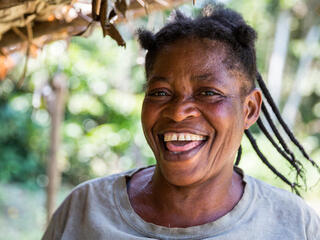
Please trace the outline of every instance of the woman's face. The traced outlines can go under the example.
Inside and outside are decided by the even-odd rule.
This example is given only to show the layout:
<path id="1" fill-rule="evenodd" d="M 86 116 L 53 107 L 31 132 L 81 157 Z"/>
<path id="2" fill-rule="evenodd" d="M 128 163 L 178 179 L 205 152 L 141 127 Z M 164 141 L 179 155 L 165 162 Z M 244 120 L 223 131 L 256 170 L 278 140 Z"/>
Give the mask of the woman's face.
<path id="1" fill-rule="evenodd" d="M 159 51 L 148 79 L 146 93 L 142 109 L 142 124 L 145 136 L 156 158 L 158 169 L 169 183 L 179 186 L 185 186 L 203 182 L 218 175 L 232 171 L 233 161 L 240 144 L 244 129 L 248 128 L 257 118 L 260 110 L 261 96 L 259 91 L 255 90 L 247 96 L 241 96 L 241 89 L 244 79 L 244 74 L 236 70 L 227 69 L 224 63 L 228 60 L 223 43 L 211 40 L 191 39 L 185 39 L 176 42 Z"/>

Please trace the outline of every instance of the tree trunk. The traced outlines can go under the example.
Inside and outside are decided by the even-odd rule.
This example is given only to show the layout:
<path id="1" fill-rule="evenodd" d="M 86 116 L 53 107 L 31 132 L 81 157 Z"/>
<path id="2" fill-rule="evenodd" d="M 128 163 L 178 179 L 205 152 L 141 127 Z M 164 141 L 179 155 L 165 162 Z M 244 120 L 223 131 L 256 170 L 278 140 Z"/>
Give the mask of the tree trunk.
<path id="1" fill-rule="evenodd" d="M 291 18 L 291 14 L 287 11 L 285 11 L 280 13 L 277 23 L 273 51 L 270 60 L 268 75 L 268 88 L 269 88 L 273 98 L 278 106 L 281 98 L 282 79 L 286 58 L 289 40 L 290 32 Z"/>
<path id="2" fill-rule="evenodd" d="M 64 116 L 65 101 L 66 89 L 66 78 L 63 74 L 59 74 L 54 77 L 52 85 L 52 94 L 48 98 L 48 108 L 51 118 L 51 125 L 50 148 L 49 159 L 47 167 L 47 173 L 49 181 L 47 188 L 47 223 L 49 223 L 51 217 L 54 211 L 55 207 L 57 191 L 60 185 L 61 173 L 59 169 L 58 158 L 59 149 L 61 140 L 61 136 L 60 131 Z"/>

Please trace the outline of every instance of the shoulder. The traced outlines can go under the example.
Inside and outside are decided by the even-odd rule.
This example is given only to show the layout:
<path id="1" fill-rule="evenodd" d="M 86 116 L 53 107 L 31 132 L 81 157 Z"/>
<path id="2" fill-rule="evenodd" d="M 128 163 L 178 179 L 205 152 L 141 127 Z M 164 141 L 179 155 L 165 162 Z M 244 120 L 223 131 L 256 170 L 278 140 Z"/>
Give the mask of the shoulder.
<path id="1" fill-rule="evenodd" d="M 111 195 L 113 190 L 114 184 L 117 180 L 125 176 L 125 173 L 121 173 L 115 174 L 109 176 L 98 178 L 83 182 L 74 188 L 65 199 L 57 210 L 57 212 L 62 211 L 66 206 L 70 211 L 70 204 L 78 206 L 84 204 L 88 204 L 88 201 L 99 198 L 103 195 L 105 199 L 108 199 L 108 195 Z"/>
<path id="2" fill-rule="evenodd" d="M 80 230 L 75 231 L 76 226 L 83 226 L 87 227 L 91 225 L 99 225 L 99 220 L 108 221 L 107 216 L 117 216 L 117 209 L 114 197 L 114 192 L 123 189 L 123 184 L 125 184 L 125 178 L 132 175 L 137 169 L 133 170 L 87 181 L 76 186 L 61 204 L 52 217 L 43 239 L 60 239 L 62 235 L 65 236 L 74 236 L 79 233 Z"/>
<path id="3" fill-rule="evenodd" d="M 301 208 L 310 208 L 305 202 L 302 198 L 293 193 L 288 191 L 271 185 L 267 183 L 252 177 L 248 176 L 246 176 L 246 180 L 252 184 L 256 196 L 258 200 L 259 199 L 265 200 L 271 203 L 272 203 L 276 202 L 278 207 L 285 207 L 281 204 L 285 204 L 291 207 L 290 208 L 290 209 Z"/>
<path id="4" fill-rule="evenodd" d="M 125 177 L 128 173 L 129 172 L 122 172 L 124 173 L 119 173 L 103 177 L 92 179 L 84 182 L 78 185 L 73 189 L 69 195 L 69 197 L 73 195 L 86 194 L 93 193 L 101 192 L 99 191 L 107 192 L 112 189 L 113 186 L 116 181 L 121 178 Z"/>
<path id="5" fill-rule="evenodd" d="M 320 239 L 320 233 L 319 229 L 320 225 L 320 219 L 316 212 L 300 197 L 290 192 L 270 185 L 264 182 L 249 176 L 246 176 L 246 181 L 252 186 L 254 194 L 255 202 L 258 208 L 257 211 L 261 211 L 267 217 L 269 216 L 275 224 L 279 224 L 285 226 L 289 226 L 293 229 L 297 229 L 301 228 L 308 240 L 309 239 Z"/>
<path id="6" fill-rule="evenodd" d="M 119 188 L 121 182 L 125 182 L 125 178 L 131 176 L 140 169 L 134 169 L 128 171 L 111 175 L 104 177 L 93 179 L 82 183 L 75 187 L 64 201 L 61 206 L 62 206 L 68 202 L 73 202 L 77 205 L 82 204 L 89 204 L 91 200 L 97 203 L 103 200 L 104 204 L 110 200 L 112 200 L 112 196 L 113 192 Z"/>

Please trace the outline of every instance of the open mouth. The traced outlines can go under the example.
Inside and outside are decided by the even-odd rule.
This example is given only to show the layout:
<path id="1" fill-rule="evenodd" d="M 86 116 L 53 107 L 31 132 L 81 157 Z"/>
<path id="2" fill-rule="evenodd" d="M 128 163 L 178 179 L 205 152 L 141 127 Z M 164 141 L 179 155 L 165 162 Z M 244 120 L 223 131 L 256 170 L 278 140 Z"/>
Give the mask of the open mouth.
<path id="1" fill-rule="evenodd" d="M 188 133 L 179 133 L 169 132 L 159 136 L 162 142 L 165 149 L 166 150 L 172 153 L 179 154 L 185 153 L 201 147 L 207 140 L 207 136 L 200 135 Z"/>

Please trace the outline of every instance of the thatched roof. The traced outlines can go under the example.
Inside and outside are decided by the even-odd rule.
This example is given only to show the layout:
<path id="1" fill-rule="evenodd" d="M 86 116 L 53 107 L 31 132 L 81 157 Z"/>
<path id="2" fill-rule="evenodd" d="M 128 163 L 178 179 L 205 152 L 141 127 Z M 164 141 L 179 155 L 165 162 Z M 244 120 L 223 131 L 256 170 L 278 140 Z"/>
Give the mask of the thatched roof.
<path id="1" fill-rule="evenodd" d="M 92 21 L 101 22 L 101 26 L 106 24 L 105 34 L 110 35 L 115 34 L 110 31 L 110 26 L 122 21 L 129 21 L 136 17 L 144 15 L 148 12 L 153 10 L 174 7 L 188 0 L 0 0 L 0 48 L 7 47 L 14 48 L 14 46 L 20 43 L 30 41 L 36 41 L 43 37 L 41 42 L 45 42 L 64 38 L 82 33 Z M 92 7 L 96 9 L 92 14 Z"/>
<path id="2" fill-rule="evenodd" d="M 191 0 L 0 0 L 0 79 L 4 78 L 7 72 L 8 68 L 12 67 L 10 60 L 7 56 L 13 52 L 26 49 L 27 57 L 47 43 L 56 40 L 68 38 L 75 35 L 88 35 L 93 26 L 100 25 L 103 30 L 104 36 L 108 35 L 118 42 L 122 47 L 125 43 L 114 25 L 120 22 L 132 21 L 134 18 L 142 16 L 152 11 L 168 8 L 172 8 L 185 2 L 191 2 Z"/>

